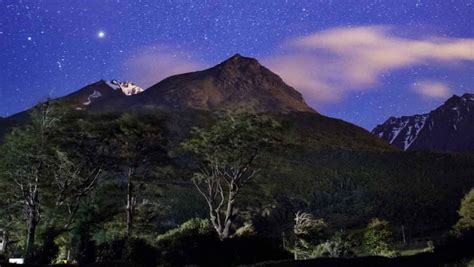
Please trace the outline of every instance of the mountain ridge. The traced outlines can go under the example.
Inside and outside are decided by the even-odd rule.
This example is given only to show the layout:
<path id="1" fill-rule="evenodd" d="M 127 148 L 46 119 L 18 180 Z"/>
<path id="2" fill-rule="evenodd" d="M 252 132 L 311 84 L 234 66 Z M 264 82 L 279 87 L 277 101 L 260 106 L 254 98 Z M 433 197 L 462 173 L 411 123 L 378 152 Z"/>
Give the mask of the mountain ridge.
<path id="1" fill-rule="evenodd" d="M 312 108 L 308 106 L 300 93 L 288 85 L 278 76 L 262 65 L 254 58 L 243 57 L 239 53 L 215 66 L 207 69 L 194 72 L 179 74 L 168 77 L 150 87 L 143 92 L 128 99 L 116 99 L 101 107 L 93 107 L 97 109 L 112 110 L 116 108 L 122 109 L 131 107 L 154 106 L 168 110 L 191 109 L 209 110 L 240 109 L 245 111 L 266 112 L 281 112 L 286 113 L 295 111 L 310 112 L 317 112 Z"/>
<path id="2" fill-rule="evenodd" d="M 418 150 L 466 151 L 474 151 L 474 94 L 470 93 L 466 93 L 461 96 L 454 95 L 448 99 L 440 106 L 428 113 L 419 115 L 397 117 L 391 117 L 382 124 L 376 126 L 372 131 L 373 134 L 397 147 L 407 151 Z"/>
<path id="3" fill-rule="evenodd" d="M 291 133 L 288 137 L 293 142 L 305 144 L 308 149 L 336 149 L 393 151 L 392 147 L 360 127 L 344 121 L 327 117 L 319 113 L 307 105 L 300 93 L 285 83 L 281 78 L 259 63 L 256 59 L 244 57 L 237 54 L 211 68 L 199 71 L 171 76 L 142 91 L 129 95 L 111 86 L 109 82 L 101 80 L 58 99 L 72 105 L 74 109 L 86 112 L 119 112 L 140 111 L 157 108 L 169 115 L 176 136 L 181 135 L 185 136 L 191 127 L 208 125 L 214 111 L 231 110 L 269 114 L 288 126 Z M 0 122 L 0 133 L 6 133 L 8 129 L 27 123 L 29 115 L 27 110 Z M 193 114 L 204 114 L 197 117 Z"/>

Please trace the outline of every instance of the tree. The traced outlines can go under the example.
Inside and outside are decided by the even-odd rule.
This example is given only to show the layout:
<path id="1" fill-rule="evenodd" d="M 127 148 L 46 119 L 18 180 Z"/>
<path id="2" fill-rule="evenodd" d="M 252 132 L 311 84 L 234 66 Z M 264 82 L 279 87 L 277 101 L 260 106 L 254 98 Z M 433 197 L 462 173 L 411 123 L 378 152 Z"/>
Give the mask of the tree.
<path id="1" fill-rule="evenodd" d="M 10 134 L 6 138 L 3 148 L 2 168 L 5 188 L 13 201 L 19 204 L 18 209 L 24 212 L 27 225 L 27 231 L 26 246 L 25 250 L 26 256 L 31 256 L 36 234 L 36 230 L 41 218 L 43 199 L 41 195 L 44 187 L 47 187 L 50 182 L 49 180 L 53 175 L 55 161 L 54 156 L 54 151 L 51 145 L 51 141 L 52 131 L 59 118 L 54 115 L 53 106 L 47 102 L 37 106 L 33 111 L 31 115 L 31 123 L 23 127 L 16 129 Z"/>
<path id="2" fill-rule="evenodd" d="M 52 234 L 47 237 L 52 240 L 57 235 L 63 231 L 68 230 L 72 224 L 81 201 L 93 188 L 100 173 L 100 167 L 90 168 L 89 161 L 80 157 L 70 157 L 72 153 L 81 154 L 71 142 L 67 148 L 60 127 L 69 128 L 62 124 L 68 110 L 60 103 L 55 103 L 48 101 L 36 106 L 30 115 L 31 123 L 16 129 L 7 136 L 2 148 L 3 152 L 1 164 L 2 178 L 1 184 L 17 213 L 22 213 L 27 223 L 27 235 L 25 247 L 26 258 L 32 256 L 38 226 L 42 220 L 47 229 Z"/>
<path id="3" fill-rule="evenodd" d="M 319 244 L 322 243 L 326 235 L 326 231 L 327 225 L 323 219 L 315 219 L 312 214 L 304 212 L 297 212 L 295 215 L 295 222 L 293 232 L 295 236 L 294 255 L 295 259 L 308 258 L 312 255 Z"/>
<path id="4" fill-rule="evenodd" d="M 470 231 L 474 231 L 474 188 L 473 188 L 465 195 L 461 202 L 461 204 L 458 213 L 460 217 L 460 218 L 454 227 L 454 230 L 455 234 L 459 236 L 464 234 L 465 233 Z"/>
<path id="5" fill-rule="evenodd" d="M 221 240 L 229 238 L 232 224 L 237 213 L 236 208 L 236 200 L 243 186 L 251 180 L 260 170 L 256 164 L 256 160 L 267 149 L 277 141 L 276 133 L 280 128 L 279 124 L 269 117 L 260 115 L 243 113 L 228 113 L 218 117 L 217 123 L 208 129 L 194 129 L 191 138 L 182 144 L 183 149 L 192 153 L 198 162 L 199 170 L 194 175 L 192 181 L 199 192 L 204 198 L 208 205 L 211 223 Z"/>
<path id="6" fill-rule="evenodd" d="M 155 190 L 152 186 L 153 182 L 151 178 L 156 174 L 156 167 L 167 161 L 167 153 L 165 146 L 167 143 L 165 136 L 165 118 L 158 112 L 150 111 L 152 112 L 132 113 L 126 113 L 121 115 L 113 114 L 98 115 L 90 126 L 90 134 L 96 139 L 100 139 L 99 149 L 101 154 L 105 159 L 108 169 L 117 174 L 125 180 L 126 186 L 126 197 L 125 212 L 126 216 L 125 231 L 125 235 L 128 237 L 132 236 L 137 214 L 138 208 L 150 205 L 150 191 Z M 153 196 L 157 193 L 153 191 Z"/>

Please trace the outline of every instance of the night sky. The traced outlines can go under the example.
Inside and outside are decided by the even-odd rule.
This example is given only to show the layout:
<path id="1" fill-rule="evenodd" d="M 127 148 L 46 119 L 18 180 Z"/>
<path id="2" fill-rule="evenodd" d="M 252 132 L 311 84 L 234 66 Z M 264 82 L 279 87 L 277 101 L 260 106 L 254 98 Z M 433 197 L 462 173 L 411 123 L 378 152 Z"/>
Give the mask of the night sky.
<path id="1" fill-rule="evenodd" d="M 210 67 L 237 53 L 255 58 L 283 77 L 286 82 L 302 92 L 308 103 L 322 114 L 343 119 L 369 129 L 391 116 L 409 115 L 426 112 L 441 104 L 451 95 L 474 91 L 474 0 L 316 0 L 298 1 L 260 0 L 226 1 L 168 0 L 152 1 L 50 0 L 12 1 L 0 0 L 0 116 L 7 116 L 27 108 L 49 96 L 56 97 L 72 92 L 100 79 L 115 79 L 133 82 L 145 88 L 170 75 Z"/>

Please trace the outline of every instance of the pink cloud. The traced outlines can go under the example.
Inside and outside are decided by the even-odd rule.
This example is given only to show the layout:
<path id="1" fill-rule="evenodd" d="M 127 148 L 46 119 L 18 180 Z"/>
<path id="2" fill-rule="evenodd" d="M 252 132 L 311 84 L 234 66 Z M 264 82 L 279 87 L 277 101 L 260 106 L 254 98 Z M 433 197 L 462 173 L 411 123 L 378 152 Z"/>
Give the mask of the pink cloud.
<path id="1" fill-rule="evenodd" d="M 124 75 L 126 79 L 135 83 L 144 88 L 147 88 L 155 84 L 163 79 L 173 75 L 200 70 L 204 68 L 204 65 L 197 61 L 192 59 L 189 55 L 181 51 L 177 51 L 164 46 L 150 46 L 145 48 L 141 49 L 131 56 L 125 61 Z"/>
<path id="2" fill-rule="evenodd" d="M 450 89 L 447 84 L 441 82 L 428 80 L 422 80 L 424 81 L 419 81 L 415 82 L 412 86 L 412 89 L 419 94 L 424 97 L 433 98 L 444 98 L 448 97 L 451 93 Z"/>
<path id="3" fill-rule="evenodd" d="M 335 28 L 290 40 L 284 46 L 283 55 L 266 58 L 262 61 L 282 77 L 285 81 L 299 90 L 309 99 L 317 103 L 338 102 L 349 92 L 367 90 L 378 85 L 382 74 L 395 70 L 406 68 L 427 63 L 442 65 L 448 63 L 457 63 L 467 61 L 474 61 L 474 39 L 446 38 L 434 37 L 419 39 L 412 39 L 397 37 L 392 34 L 393 28 L 384 26 L 366 26 L 364 27 L 342 28 Z M 441 87 L 435 86 L 439 96 L 442 91 Z"/>

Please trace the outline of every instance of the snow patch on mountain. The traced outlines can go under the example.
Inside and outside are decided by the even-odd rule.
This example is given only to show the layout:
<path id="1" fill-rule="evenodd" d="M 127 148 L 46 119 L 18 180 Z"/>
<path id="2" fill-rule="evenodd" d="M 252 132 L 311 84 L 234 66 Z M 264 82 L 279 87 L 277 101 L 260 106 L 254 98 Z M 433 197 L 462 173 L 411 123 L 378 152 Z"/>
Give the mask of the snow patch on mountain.
<path id="1" fill-rule="evenodd" d="M 129 96 L 133 95 L 138 94 L 144 91 L 145 90 L 138 86 L 133 83 L 129 82 L 121 82 L 117 80 L 112 80 L 106 82 L 108 86 L 109 86 L 115 90 L 121 90 L 125 95 Z"/>
<path id="2" fill-rule="evenodd" d="M 87 105 L 86 106 L 91 104 L 92 103 L 92 99 L 94 98 L 98 98 L 102 96 L 103 95 L 99 92 L 95 90 L 94 90 L 92 94 L 88 96 L 88 100 L 87 101 L 83 103 L 83 105 Z"/>
<path id="3" fill-rule="evenodd" d="M 401 131 L 405 128 L 409 121 L 407 120 L 402 120 L 398 125 L 394 127 L 392 132 L 388 135 L 391 136 L 392 136 L 390 142 L 391 144 L 397 138 Z M 383 131 L 381 134 L 384 135 Z"/>
<path id="4" fill-rule="evenodd" d="M 406 136 L 404 143 L 404 150 L 407 150 L 413 143 L 417 138 L 420 132 L 424 127 L 427 119 L 429 117 L 428 113 L 420 116 L 416 116 L 415 119 L 414 125 L 410 126 L 409 130 Z M 412 132 L 412 129 L 414 129 L 414 132 Z"/>
<path id="5" fill-rule="evenodd" d="M 417 138 L 422 129 L 424 128 L 429 116 L 428 114 L 425 114 L 408 117 L 406 116 L 398 118 L 392 117 L 383 124 L 374 129 L 372 133 L 376 135 L 380 138 L 387 140 L 390 144 L 394 144 L 396 142 L 401 143 L 404 150 L 407 150 L 413 143 Z"/>

